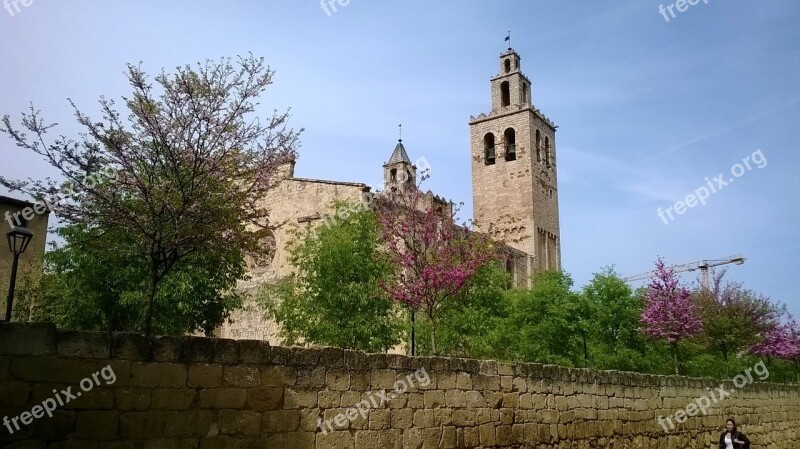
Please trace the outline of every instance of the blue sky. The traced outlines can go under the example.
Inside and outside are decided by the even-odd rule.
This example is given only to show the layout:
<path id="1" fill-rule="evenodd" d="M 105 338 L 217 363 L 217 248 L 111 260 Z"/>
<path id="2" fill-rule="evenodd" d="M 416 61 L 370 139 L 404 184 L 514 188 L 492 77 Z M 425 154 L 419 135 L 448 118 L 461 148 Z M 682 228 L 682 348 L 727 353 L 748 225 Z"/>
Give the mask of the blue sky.
<path id="1" fill-rule="evenodd" d="M 800 298 L 797 293 L 800 208 L 798 128 L 800 110 L 800 1 L 709 0 L 690 7 L 667 22 L 658 10 L 662 0 L 522 1 L 353 1 L 328 16 L 316 0 L 123 2 L 35 0 L 13 16 L 0 9 L 0 113 L 18 114 L 32 101 L 68 136 L 78 131 L 66 98 L 93 113 L 98 96 L 117 97 L 129 93 L 123 74 L 126 62 L 140 62 L 151 72 L 201 60 L 251 52 L 266 59 L 277 72 L 274 86 L 263 99 L 263 112 L 291 107 L 293 126 L 304 129 L 297 176 L 380 184 L 382 166 L 396 144 L 398 122 L 404 125 L 404 142 L 412 158 L 425 157 L 432 167 L 431 190 L 465 205 L 461 216 L 472 217 L 468 118 L 490 109 L 489 78 L 498 72 L 497 56 L 505 50 L 504 35 L 511 29 L 513 47 L 521 54 L 523 71 L 533 80 L 532 101 L 556 123 L 563 265 L 581 287 L 602 267 L 613 264 L 623 276 L 648 271 L 659 254 L 672 264 L 744 253 L 748 262 L 730 269 L 727 277 L 786 304 L 800 315 Z M 767 166 L 752 169 L 666 226 L 655 210 L 670 207 L 722 172 L 728 179 L 731 167 L 760 148 Z M 0 141 L 0 173 L 6 176 L 39 178 L 56 175 L 41 159 L 18 151 L 9 141 Z"/>

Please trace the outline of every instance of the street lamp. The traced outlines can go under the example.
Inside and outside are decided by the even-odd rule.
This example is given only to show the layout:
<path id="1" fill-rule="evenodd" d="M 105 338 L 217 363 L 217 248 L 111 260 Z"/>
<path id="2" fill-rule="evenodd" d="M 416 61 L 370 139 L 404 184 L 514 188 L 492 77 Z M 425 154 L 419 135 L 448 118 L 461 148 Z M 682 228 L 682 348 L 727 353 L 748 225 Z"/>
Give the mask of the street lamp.
<path id="1" fill-rule="evenodd" d="M 5 322 L 11 322 L 11 316 L 19 257 L 25 251 L 34 234 L 28 229 L 24 227 L 16 227 L 7 233 L 7 237 L 10 251 L 14 254 L 8 295 L 6 308 Z"/>

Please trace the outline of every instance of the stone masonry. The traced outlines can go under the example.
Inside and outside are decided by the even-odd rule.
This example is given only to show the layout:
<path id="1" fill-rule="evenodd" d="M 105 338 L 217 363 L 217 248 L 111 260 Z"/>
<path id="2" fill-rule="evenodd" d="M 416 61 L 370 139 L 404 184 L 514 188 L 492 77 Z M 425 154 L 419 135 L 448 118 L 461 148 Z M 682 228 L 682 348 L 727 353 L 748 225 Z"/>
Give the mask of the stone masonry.
<path id="1" fill-rule="evenodd" d="M 476 228 L 506 245 L 511 259 L 505 266 L 517 287 L 531 287 L 531 277 L 539 270 L 561 269 L 560 235 L 556 170 L 555 125 L 537 109 L 533 108 L 531 100 L 531 81 L 520 71 L 520 56 L 510 49 L 500 56 L 500 73 L 491 80 L 492 111 L 470 119 L 471 139 L 472 183 Z M 273 230 L 264 234 L 263 256 L 249 261 L 251 279 L 241 284 L 239 288 L 251 295 L 244 308 L 233 313 L 230 321 L 219 328 L 214 335 L 226 338 L 259 339 L 277 343 L 278 324 L 265 319 L 252 297 L 262 285 L 293 273 L 286 246 L 292 239 L 291 231 L 298 229 L 308 232 L 324 223 L 325 216 L 333 213 L 330 206 L 334 200 L 359 201 L 371 188 L 362 183 L 299 178 L 294 177 L 294 162 L 285 166 L 279 184 L 263 201 L 264 207 L 269 208 Z M 406 184 L 416 183 L 418 167 L 410 160 L 401 139 L 384 167 L 384 192 L 392 192 Z M 493 148 L 496 156 L 494 164 L 487 164 L 485 139 L 488 134 L 494 135 Z M 431 200 L 447 206 L 447 201 L 428 192 Z M 515 160 L 507 160 L 507 154 L 514 147 Z"/>
<path id="2" fill-rule="evenodd" d="M 556 173 L 555 124 L 534 107 L 531 98 L 531 82 L 521 71 L 519 54 L 511 49 L 500 55 L 500 73 L 491 79 L 492 110 L 470 118 L 472 180 L 475 223 L 480 230 L 531 256 L 527 277 L 541 270 L 561 268 L 557 177 Z"/>
<path id="3" fill-rule="evenodd" d="M 0 447 L 50 449 L 86 448 L 247 449 L 251 448 L 318 449 L 539 448 L 713 448 L 726 417 L 735 417 L 753 442 L 753 448 L 794 449 L 800 434 L 800 391 L 797 386 L 761 383 L 749 384 L 710 410 L 709 416 L 690 417 L 669 435 L 658 425 L 657 416 L 673 414 L 721 383 L 715 380 L 564 368 L 550 365 L 519 363 L 512 364 L 453 358 L 371 354 L 332 348 L 277 348 L 260 341 L 175 337 L 144 338 L 140 335 L 58 331 L 50 325 L 5 323 L 0 324 L 0 418 L 20 416 L 53 395 L 53 389 L 79 391 L 81 381 L 106 365 L 113 368 L 117 381 L 99 386 L 58 408 L 52 418 L 38 418 L 12 434 L 0 424 Z M 348 410 L 377 391 L 393 391 L 398 381 L 424 369 L 429 379 L 366 411 L 365 417 Z M 339 418 L 336 429 L 323 431 L 319 420 L 336 420 L 342 414 L 356 419 Z"/>
<path id="4" fill-rule="evenodd" d="M 0 319 L 4 318 L 13 259 L 13 255 L 9 250 L 5 234 L 19 224 L 33 231 L 33 236 L 26 251 L 20 256 L 17 277 L 17 288 L 23 287 L 30 275 L 41 270 L 41 263 L 45 250 L 48 224 L 50 212 L 45 208 L 43 202 L 41 205 L 4 196 L 0 196 L 0 217 L 2 221 L 0 225 L 2 240 L 0 244 Z M 15 315 L 25 316 L 24 312 L 15 308 Z M 14 215 L 19 212 L 28 210 L 24 214 Z"/>
<path id="5" fill-rule="evenodd" d="M 294 162 L 286 164 L 282 179 L 264 200 L 264 206 L 270 209 L 270 220 L 274 230 L 265 233 L 262 239 L 263 254 L 261 258 L 248 260 L 250 279 L 238 287 L 248 294 L 244 308 L 233 312 L 230 320 L 216 331 L 215 336 L 227 338 L 262 340 L 276 343 L 278 328 L 276 323 L 267 320 L 252 298 L 257 293 L 260 286 L 291 274 L 293 269 L 289 260 L 290 256 L 286 245 L 291 241 L 293 231 L 309 232 L 314 228 L 321 225 L 335 213 L 330 206 L 335 201 L 361 201 L 363 193 L 370 189 L 366 184 L 308 179 L 294 177 Z"/>

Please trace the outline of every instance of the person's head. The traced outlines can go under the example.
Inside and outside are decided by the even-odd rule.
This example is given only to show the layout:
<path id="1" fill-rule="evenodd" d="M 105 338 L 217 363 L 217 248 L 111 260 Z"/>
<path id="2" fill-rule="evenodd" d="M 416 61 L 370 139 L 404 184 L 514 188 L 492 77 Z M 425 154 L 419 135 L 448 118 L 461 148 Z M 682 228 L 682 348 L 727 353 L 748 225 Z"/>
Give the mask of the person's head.
<path id="1" fill-rule="evenodd" d="M 735 430 L 736 428 L 736 423 L 734 419 L 731 418 L 726 421 L 726 430 L 729 432 L 731 432 Z"/>

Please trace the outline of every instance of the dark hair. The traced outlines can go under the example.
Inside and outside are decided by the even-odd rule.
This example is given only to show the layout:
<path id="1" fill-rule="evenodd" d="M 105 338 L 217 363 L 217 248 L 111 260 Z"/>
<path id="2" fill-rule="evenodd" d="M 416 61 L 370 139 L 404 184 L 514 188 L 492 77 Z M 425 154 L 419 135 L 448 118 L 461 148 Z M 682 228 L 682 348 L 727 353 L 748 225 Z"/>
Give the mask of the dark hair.
<path id="1" fill-rule="evenodd" d="M 733 423 L 734 429 L 734 431 L 737 427 L 736 421 L 732 418 L 728 418 L 726 421 L 726 425 L 729 422 Z"/>

